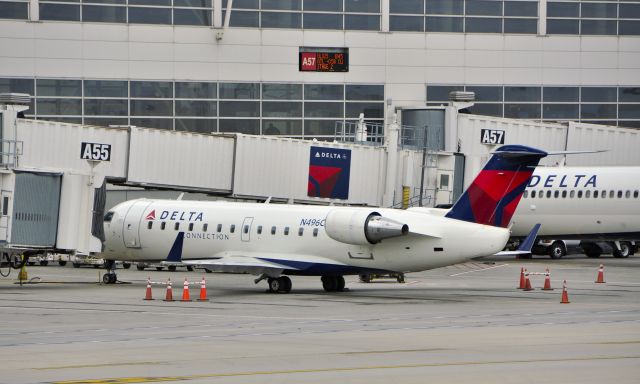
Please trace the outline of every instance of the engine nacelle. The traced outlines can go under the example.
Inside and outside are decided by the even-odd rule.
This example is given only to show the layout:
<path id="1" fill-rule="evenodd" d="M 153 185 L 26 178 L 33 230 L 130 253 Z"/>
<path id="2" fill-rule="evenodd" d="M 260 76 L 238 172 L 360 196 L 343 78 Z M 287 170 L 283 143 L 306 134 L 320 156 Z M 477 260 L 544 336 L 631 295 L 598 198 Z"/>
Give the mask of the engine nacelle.
<path id="1" fill-rule="evenodd" d="M 383 217 L 377 212 L 366 209 L 357 209 L 339 208 L 331 211 L 327 214 L 325 225 L 325 230 L 328 236 L 334 240 L 349 244 L 360 245 L 368 245 L 378 243 L 384 239 L 406 235 L 409 231 L 408 225 Z"/>

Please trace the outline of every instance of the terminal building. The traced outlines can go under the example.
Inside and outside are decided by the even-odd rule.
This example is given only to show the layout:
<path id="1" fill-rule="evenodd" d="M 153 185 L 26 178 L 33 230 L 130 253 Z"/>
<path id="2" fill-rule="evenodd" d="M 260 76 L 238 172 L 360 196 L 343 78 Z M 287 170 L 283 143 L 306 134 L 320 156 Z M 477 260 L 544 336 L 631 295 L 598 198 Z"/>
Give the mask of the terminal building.
<path id="1" fill-rule="evenodd" d="M 42 244 L 57 249 L 94 250 L 96 241 L 79 235 L 88 233 L 97 199 L 104 207 L 103 180 L 126 188 L 108 187 L 107 208 L 121 200 L 144 196 L 178 195 L 131 188 L 191 191 L 230 198 L 324 204 L 332 203 L 399 207 L 418 196 L 420 205 L 448 204 L 454 201 L 498 144 L 525 144 L 549 150 L 609 149 L 606 153 L 572 157 L 568 165 L 640 165 L 640 93 L 640 1 L 361 0 L 0 0 L 0 93 L 29 93 L 25 108 L 2 103 L 2 136 L 0 242 L 20 232 L 4 222 L 21 219 L 26 239 L 30 239 L 33 218 L 44 218 L 42 213 L 13 214 L 16 206 L 31 207 L 40 197 L 19 192 L 36 190 L 40 182 L 59 192 L 48 207 L 56 228 Z M 348 150 L 350 177 L 346 195 L 312 196 L 309 178 L 316 147 L 335 154 Z M 110 145 L 110 163 L 98 164 L 76 155 L 89 145 Z M 554 165 L 559 159 L 545 159 L 545 165 Z M 79 200 L 86 210 L 73 211 Z"/>

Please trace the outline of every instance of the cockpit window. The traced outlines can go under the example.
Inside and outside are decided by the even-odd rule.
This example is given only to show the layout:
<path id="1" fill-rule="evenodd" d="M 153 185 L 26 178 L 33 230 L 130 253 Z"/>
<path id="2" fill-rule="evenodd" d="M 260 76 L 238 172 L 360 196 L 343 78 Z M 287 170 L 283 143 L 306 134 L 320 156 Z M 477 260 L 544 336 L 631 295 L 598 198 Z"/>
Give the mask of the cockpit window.
<path id="1" fill-rule="evenodd" d="M 110 211 L 106 213 L 104 217 L 104 222 L 111 222 L 111 221 L 113 217 L 114 213 L 113 211 Z"/>

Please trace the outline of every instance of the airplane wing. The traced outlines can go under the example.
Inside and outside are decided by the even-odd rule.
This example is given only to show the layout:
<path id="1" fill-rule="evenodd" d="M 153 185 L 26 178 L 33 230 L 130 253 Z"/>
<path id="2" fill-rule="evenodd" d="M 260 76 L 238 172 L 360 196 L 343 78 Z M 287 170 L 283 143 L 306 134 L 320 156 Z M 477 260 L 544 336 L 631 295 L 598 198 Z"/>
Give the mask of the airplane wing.
<path id="1" fill-rule="evenodd" d="M 327 258 L 310 255 L 288 254 L 279 254 L 245 252 L 241 253 L 231 252 L 222 252 L 205 259 L 199 259 L 181 260 L 182 264 L 200 267 L 218 272 L 239 273 L 246 273 L 256 275 L 260 275 L 264 274 L 276 276 L 282 274 L 283 270 L 296 271 L 301 271 L 313 268 L 346 269 L 351 267 L 347 265 Z"/>

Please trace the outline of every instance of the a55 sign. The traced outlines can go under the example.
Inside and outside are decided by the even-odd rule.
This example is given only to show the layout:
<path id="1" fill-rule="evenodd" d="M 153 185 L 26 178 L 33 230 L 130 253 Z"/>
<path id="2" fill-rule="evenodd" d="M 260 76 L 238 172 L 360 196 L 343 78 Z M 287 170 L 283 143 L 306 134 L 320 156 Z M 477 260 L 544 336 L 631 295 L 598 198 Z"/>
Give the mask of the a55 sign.
<path id="1" fill-rule="evenodd" d="M 109 144 L 82 142 L 81 145 L 81 159 L 87 160 L 98 161 L 110 161 L 111 151 L 111 145 Z"/>
<path id="2" fill-rule="evenodd" d="M 504 144 L 505 138 L 505 131 L 501 130 L 481 129 L 481 144 L 487 144 L 491 145 L 496 144 Z"/>

